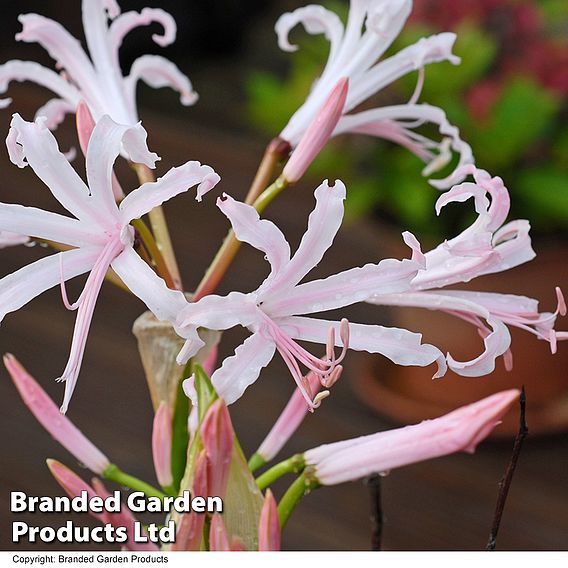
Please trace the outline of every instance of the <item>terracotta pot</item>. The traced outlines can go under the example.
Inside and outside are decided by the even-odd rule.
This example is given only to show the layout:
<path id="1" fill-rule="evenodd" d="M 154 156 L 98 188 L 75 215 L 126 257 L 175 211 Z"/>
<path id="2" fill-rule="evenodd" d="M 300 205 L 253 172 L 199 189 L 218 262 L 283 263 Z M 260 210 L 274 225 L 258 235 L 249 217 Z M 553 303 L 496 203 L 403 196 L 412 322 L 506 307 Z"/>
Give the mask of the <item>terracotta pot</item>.
<path id="1" fill-rule="evenodd" d="M 527 419 L 531 433 L 549 433 L 568 429 L 568 343 L 558 343 L 558 352 L 552 356 L 549 344 L 520 329 L 510 327 L 512 339 L 513 369 L 510 373 L 505 370 L 502 359 L 498 360 L 496 370 L 489 376 L 477 378 L 461 377 L 450 371 L 440 380 L 431 380 L 434 368 L 406 367 L 396 366 L 383 358 L 368 358 L 354 378 L 356 389 L 363 401 L 383 415 L 399 423 L 411 423 L 441 415 L 461 405 L 469 403 L 501 390 L 524 385 L 527 393 Z M 538 257 L 531 262 L 504 273 L 485 276 L 459 288 L 527 295 L 541 300 L 541 310 L 555 310 L 554 286 L 558 285 L 568 291 L 568 247 L 562 245 L 537 249 Z M 473 357 L 483 348 L 483 343 L 472 326 L 452 316 L 435 311 L 393 307 L 391 325 L 423 333 L 423 341 L 431 343 L 460 360 Z M 508 436 L 518 430 L 518 408 L 513 408 L 500 427 L 495 430 L 495 436 Z M 568 322 L 559 317 L 556 328 L 561 330 L 568 328 Z"/>

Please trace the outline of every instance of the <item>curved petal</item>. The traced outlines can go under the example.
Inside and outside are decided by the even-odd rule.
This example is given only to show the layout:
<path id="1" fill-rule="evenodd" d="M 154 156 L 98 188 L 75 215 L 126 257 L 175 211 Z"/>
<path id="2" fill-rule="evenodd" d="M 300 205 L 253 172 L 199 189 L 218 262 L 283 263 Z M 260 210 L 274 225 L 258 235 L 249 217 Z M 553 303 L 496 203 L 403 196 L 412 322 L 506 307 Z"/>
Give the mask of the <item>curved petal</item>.
<path id="1" fill-rule="evenodd" d="M 421 39 L 416 43 L 400 51 L 394 55 L 378 63 L 364 73 L 357 82 L 352 84 L 346 105 L 346 109 L 354 108 L 377 92 L 406 74 L 419 69 L 428 64 L 447 60 L 454 64 L 458 64 L 461 60 L 451 53 L 456 39 L 456 34 L 447 32 Z"/>
<path id="2" fill-rule="evenodd" d="M 64 99 L 55 98 L 50 100 L 36 111 L 35 118 L 44 117 L 46 120 L 46 126 L 51 130 L 55 130 L 64 120 L 67 114 L 71 114 L 75 113 L 77 106 Z"/>
<path id="3" fill-rule="evenodd" d="M 369 4 L 368 12 L 365 24 L 369 34 L 376 34 L 380 39 L 380 51 L 377 52 L 376 58 L 380 58 L 400 33 L 412 10 L 412 0 L 376 0 Z"/>
<path id="4" fill-rule="evenodd" d="M 447 358 L 448 366 L 455 372 L 463 376 L 478 377 L 491 373 L 495 367 L 495 360 L 509 349 L 511 341 L 510 333 L 497 314 L 492 314 L 482 303 L 475 301 L 475 296 L 464 294 L 460 292 L 447 293 L 420 292 L 378 296 L 370 300 L 370 303 L 385 305 L 412 306 L 444 311 L 461 318 L 475 325 L 483 338 L 485 347 L 484 352 L 477 357 L 469 361 L 461 362 L 457 361 L 448 353 Z M 478 318 L 483 318 L 491 329 L 483 325 Z"/>
<path id="5" fill-rule="evenodd" d="M 164 30 L 162 34 L 153 34 L 152 38 L 155 43 L 162 47 L 166 47 L 174 42 L 176 38 L 177 27 L 174 18 L 167 12 L 158 8 L 151 8 L 145 7 L 141 12 L 131 11 L 124 13 L 115 19 L 110 26 L 109 31 L 109 35 L 107 40 L 116 57 L 119 49 L 126 35 L 132 30 L 138 27 L 157 23 L 161 25 Z"/>
<path id="6" fill-rule="evenodd" d="M 24 14 L 18 18 L 23 27 L 22 31 L 15 36 L 18 41 L 31 42 L 38 42 L 56 62 L 58 67 L 65 69 L 74 82 L 85 95 L 98 101 L 100 90 L 92 63 L 85 53 L 79 41 L 75 38 L 62 26 L 57 22 L 36 14 Z"/>
<path id="7" fill-rule="evenodd" d="M 105 236 L 98 231 L 90 231 L 89 227 L 77 220 L 54 213 L 31 207 L 27 207 L 15 204 L 6 204 L 0 203 L 0 230 L 15 233 L 24 234 L 31 237 L 53 241 L 75 247 L 94 245 L 104 245 Z"/>
<path id="8" fill-rule="evenodd" d="M 124 87 L 131 104 L 135 107 L 136 84 L 141 80 L 153 88 L 169 87 L 176 91 L 180 94 L 180 102 L 185 106 L 193 105 L 198 100 L 198 95 L 193 89 L 192 85 L 188 77 L 180 71 L 176 65 L 167 59 L 163 57 L 155 55 L 144 55 L 134 61 L 129 75 L 124 79 Z"/>
<path id="9" fill-rule="evenodd" d="M 515 220 L 505 225 L 499 230 L 494 233 L 493 242 L 495 249 L 499 254 L 498 261 L 483 273 L 485 274 L 503 271 L 523 264 L 535 258 L 536 254 L 532 248 L 530 233 L 530 223 L 526 220 Z"/>
<path id="10" fill-rule="evenodd" d="M 235 200 L 227 194 L 223 194 L 222 198 L 218 198 L 217 205 L 229 220 L 238 241 L 245 242 L 264 253 L 271 267 L 271 274 L 268 281 L 277 275 L 290 260 L 290 247 L 283 234 L 277 226 L 269 220 L 261 219 L 257 211 L 250 205 Z"/>
<path id="11" fill-rule="evenodd" d="M 302 280 L 321 260 L 331 245 L 341 225 L 344 212 L 344 201 L 346 194 L 345 186 L 340 180 L 336 180 L 335 185 L 330 186 L 326 179 L 315 191 L 316 205 L 309 217 L 307 229 L 301 240 L 299 247 L 288 264 L 284 267 L 273 281 L 270 292 L 272 296 L 277 289 L 292 287 Z"/>
<path id="12" fill-rule="evenodd" d="M 495 368 L 495 362 L 498 357 L 506 353 L 509 348 L 511 341 L 510 333 L 504 323 L 497 319 L 493 318 L 488 318 L 487 323 L 493 329 L 485 335 L 484 339 L 485 351 L 474 359 L 467 361 L 457 361 L 448 352 L 447 357 L 448 366 L 456 373 L 462 376 L 469 377 L 477 377 L 484 376 L 491 373 Z"/>
<path id="13" fill-rule="evenodd" d="M 175 323 L 178 316 L 187 305 L 187 300 L 182 292 L 169 289 L 164 282 L 139 256 L 131 247 L 126 247 L 122 253 L 112 262 L 111 266 L 124 283 L 150 310 L 160 320 Z"/>
<path id="14" fill-rule="evenodd" d="M 414 261 L 405 260 L 386 259 L 377 264 L 368 264 L 362 267 L 347 270 L 324 279 L 312 281 L 295 287 L 284 295 L 273 300 L 266 300 L 263 305 L 263 310 L 274 317 L 321 312 L 350 305 L 364 301 L 374 294 L 402 292 L 410 289 L 411 282 L 420 269 L 420 265 Z"/>
<path id="15" fill-rule="evenodd" d="M 381 137 L 395 142 L 407 148 L 429 164 L 433 171 L 442 168 L 452 157 L 444 153 L 444 140 L 448 139 L 452 149 L 459 154 L 459 162 L 453 174 L 443 179 L 430 180 L 430 184 L 440 189 L 444 189 L 460 181 L 468 174 L 460 168 L 473 164 L 474 160 L 472 149 L 460 136 L 459 129 L 448 121 L 446 115 L 442 109 L 426 104 L 406 104 L 373 109 L 342 117 L 334 133 L 336 135 L 346 132 L 358 133 Z M 436 142 L 415 132 L 412 128 L 420 126 L 425 123 L 430 123 L 436 125 L 442 137 L 442 142 Z M 430 174 L 426 170 L 423 175 Z M 411 121 L 409 126 L 406 121 Z"/>
<path id="16" fill-rule="evenodd" d="M 99 120 L 94 128 L 87 147 L 86 162 L 87 179 L 93 202 L 93 207 L 100 211 L 110 224 L 115 224 L 118 212 L 113 191 L 113 170 L 114 164 L 121 150 L 122 143 L 128 141 L 128 146 L 131 159 L 137 163 L 143 163 L 151 168 L 155 167 L 155 163 L 159 158 L 157 154 L 149 152 L 146 143 L 147 134 L 143 127 L 139 124 L 133 127 L 118 124 L 106 114 Z"/>
<path id="17" fill-rule="evenodd" d="M 264 337 L 259 333 L 254 333 L 237 348 L 234 355 L 224 360 L 221 366 L 211 377 L 211 381 L 216 391 L 227 404 L 231 404 L 241 397 L 245 390 L 258 379 L 261 370 L 273 359 L 275 351 L 275 345 L 273 341 Z"/>
<path id="18" fill-rule="evenodd" d="M 178 318 L 177 323 L 182 328 L 187 326 L 202 327 L 213 330 L 225 330 L 240 325 L 244 327 L 251 326 L 259 321 L 261 314 L 255 303 L 249 296 L 239 292 L 231 292 L 227 296 L 207 295 L 197 302 L 188 304 Z"/>
<path id="19" fill-rule="evenodd" d="M 278 45 L 283 51 L 292 52 L 297 50 L 299 46 L 289 43 L 289 37 L 290 31 L 300 23 L 304 26 L 306 32 L 312 35 L 323 34 L 330 43 L 330 54 L 329 59 L 333 59 L 338 50 L 343 36 L 344 26 L 337 14 L 327 9 L 320 5 L 309 5 L 297 9 L 292 12 L 286 13 L 280 16 L 275 25 L 275 29 L 278 39 Z"/>
<path id="20" fill-rule="evenodd" d="M 24 81 L 30 81 L 48 89 L 67 101 L 71 106 L 76 107 L 80 99 L 80 94 L 78 90 L 61 75 L 37 63 L 28 61 L 12 60 L 0 66 L 0 93 L 5 93 L 11 81 L 23 82 Z M 10 99 L 2 99 L 1 103 L 10 102 Z"/>
<path id="21" fill-rule="evenodd" d="M 446 362 L 442 353 L 434 346 L 421 343 L 422 335 L 402 329 L 385 327 L 376 325 L 356 324 L 349 322 L 349 348 L 355 350 L 381 354 L 397 364 L 407 366 L 411 365 L 426 366 L 436 362 L 438 366 L 438 370 L 434 378 L 442 377 L 446 371 Z M 330 327 L 335 327 L 336 346 L 340 347 L 340 326 L 339 322 L 293 316 L 295 317 L 281 318 L 277 322 L 292 338 L 317 343 L 326 344 Z"/>
<path id="22" fill-rule="evenodd" d="M 63 279 L 67 280 L 90 271 L 100 254 L 100 248 L 96 247 L 85 249 L 76 249 L 55 254 L 34 262 L 0 279 L 0 322 L 6 314 L 17 310 L 45 291 L 60 284 L 62 272 Z"/>
<path id="23" fill-rule="evenodd" d="M 88 188 L 70 164 L 67 159 L 59 150 L 56 139 L 46 126 L 44 118 L 39 118 L 33 123 L 25 121 L 16 113 L 11 122 L 11 126 L 6 143 L 9 151 L 11 161 L 20 167 L 24 167 L 29 164 L 36 174 L 49 188 L 54 196 L 68 211 L 81 220 L 97 221 L 101 218 L 92 207 Z"/>
<path id="24" fill-rule="evenodd" d="M 107 6 L 100 0 L 82 0 L 82 12 L 83 28 L 90 56 L 98 72 L 104 75 L 118 73 L 121 75 L 118 61 L 112 61 L 110 46 L 108 39 L 108 19 Z"/>
<path id="25" fill-rule="evenodd" d="M 197 191 L 196 200 L 201 202 L 201 197 L 218 183 L 220 179 L 218 175 L 210 166 L 202 165 L 196 161 L 190 161 L 181 166 L 172 168 L 162 177 L 155 182 L 146 183 L 126 196 L 120 205 L 121 218 L 125 224 L 142 216 L 161 204 L 177 195 L 187 191 L 197 184 Z"/>

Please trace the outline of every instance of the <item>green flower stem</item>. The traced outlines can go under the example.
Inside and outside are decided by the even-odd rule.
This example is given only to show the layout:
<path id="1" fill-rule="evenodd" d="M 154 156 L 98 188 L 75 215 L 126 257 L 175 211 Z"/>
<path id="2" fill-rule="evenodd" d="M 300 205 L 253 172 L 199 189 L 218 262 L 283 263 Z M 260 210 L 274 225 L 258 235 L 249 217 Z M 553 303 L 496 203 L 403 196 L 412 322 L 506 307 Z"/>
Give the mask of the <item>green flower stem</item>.
<path id="1" fill-rule="evenodd" d="M 256 453 L 251 456 L 251 457 L 248 462 L 248 466 L 251 473 L 253 473 L 261 467 L 267 462 L 265 460 L 260 454 Z"/>
<path id="2" fill-rule="evenodd" d="M 201 298 L 213 292 L 216 288 L 234 259 L 240 247 L 241 243 L 236 238 L 232 229 L 227 235 L 222 245 L 197 288 L 192 301 L 197 301 Z M 275 182 L 262 192 L 254 202 L 253 207 L 260 213 L 289 185 L 287 180 L 280 176 Z"/>
<path id="3" fill-rule="evenodd" d="M 122 471 L 119 467 L 114 464 L 110 464 L 104 471 L 102 475 L 106 479 L 116 482 L 120 485 L 128 487 L 137 491 L 142 491 L 147 497 L 156 497 L 163 499 L 167 496 L 164 493 L 152 486 L 141 480 Z"/>
<path id="4" fill-rule="evenodd" d="M 278 505 L 278 512 L 281 530 L 283 530 L 289 518 L 303 496 L 312 490 L 318 488 L 321 484 L 310 473 L 309 471 L 304 471 L 291 485 L 286 492 Z"/>
<path id="5" fill-rule="evenodd" d="M 303 454 L 296 454 L 290 458 L 275 465 L 256 479 L 256 483 L 261 491 L 265 489 L 284 475 L 288 473 L 299 473 L 304 469 L 305 465 Z"/>

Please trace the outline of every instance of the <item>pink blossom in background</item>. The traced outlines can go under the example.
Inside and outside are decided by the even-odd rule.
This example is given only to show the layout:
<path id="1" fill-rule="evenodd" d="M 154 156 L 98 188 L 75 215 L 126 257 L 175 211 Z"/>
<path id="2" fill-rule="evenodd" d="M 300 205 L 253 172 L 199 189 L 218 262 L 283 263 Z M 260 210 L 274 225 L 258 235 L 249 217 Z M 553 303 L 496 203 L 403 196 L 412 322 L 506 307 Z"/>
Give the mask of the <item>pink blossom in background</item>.
<path id="1" fill-rule="evenodd" d="M 459 166 L 474 163 L 470 146 L 461 139 L 457 128 L 449 123 L 443 110 L 424 104 L 417 104 L 422 85 L 424 66 L 445 60 L 457 65 L 460 59 L 451 53 L 456 36 L 451 33 L 443 33 L 424 38 L 387 59 L 381 59 L 401 31 L 412 9 L 412 0 L 351 0 L 348 20 L 345 26 L 335 13 L 319 5 L 308 5 L 281 16 L 276 24 L 279 45 L 284 51 L 294 52 L 298 47 L 289 43 L 288 34 L 300 22 L 309 34 L 324 34 L 331 44 L 326 66 L 303 105 L 294 114 L 279 136 L 295 147 L 340 78 L 349 78 L 350 85 L 343 116 L 339 121 L 333 134 L 348 132 L 363 133 L 388 139 L 406 147 L 430 165 L 423 175 L 429 175 L 445 166 L 451 160 L 451 150 L 459 152 Z M 407 104 L 403 104 L 350 113 L 373 95 L 403 76 L 416 70 L 420 72 L 416 90 Z M 413 129 L 425 123 L 437 125 L 442 141 L 438 142 L 417 133 Z M 460 180 L 451 176 L 445 179 L 432 180 L 431 184 L 441 189 L 449 187 L 451 183 Z"/>
<path id="2" fill-rule="evenodd" d="M 10 81 L 32 81 L 52 91 L 57 96 L 35 112 L 36 118 L 44 116 L 46 127 L 53 130 L 62 122 L 66 114 L 75 112 L 80 101 L 85 100 L 97 122 L 104 115 L 109 115 L 114 121 L 127 126 L 135 126 L 138 121 L 136 101 L 136 85 L 141 79 L 153 88 L 171 87 L 179 92 L 182 105 L 192 105 L 197 97 L 188 78 L 170 61 L 158 55 L 144 55 L 134 62 L 127 77 L 123 77 L 120 66 L 118 52 L 124 38 L 133 28 L 157 22 L 164 28 L 163 34 L 153 34 L 153 41 L 164 48 L 175 41 L 176 25 L 171 15 L 159 8 L 145 8 L 140 12 L 131 11 L 121 14 L 116 0 L 82 0 L 83 27 L 88 49 L 88 54 L 83 50 L 79 41 L 57 22 L 37 14 L 26 14 L 18 17 L 24 29 L 15 37 L 19 41 L 40 43 L 54 60 L 60 72 L 53 71 L 34 62 L 14 60 L 0 66 L 0 93 L 6 92 Z M 129 149 L 130 140 L 126 139 L 123 144 L 130 158 L 135 161 Z M 0 107 L 10 105 L 11 99 L 2 99 Z"/>

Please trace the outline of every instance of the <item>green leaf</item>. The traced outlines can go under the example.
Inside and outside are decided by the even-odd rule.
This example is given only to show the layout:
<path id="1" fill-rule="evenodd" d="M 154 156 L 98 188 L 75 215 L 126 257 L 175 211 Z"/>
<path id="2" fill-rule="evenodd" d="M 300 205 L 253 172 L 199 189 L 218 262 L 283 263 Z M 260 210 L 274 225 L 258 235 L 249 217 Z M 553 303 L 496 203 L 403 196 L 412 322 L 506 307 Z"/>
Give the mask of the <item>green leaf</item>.
<path id="1" fill-rule="evenodd" d="M 485 128 L 480 126 L 477 130 L 472 129 L 472 136 L 471 141 L 478 162 L 491 169 L 503 167 L 518 159 L 542 136 L 550 125 L 559 107 L 559 101 L 550 93 L 528 78 L 517 77 L 508 84 L 496 104 L 489 122 Z"/>
<path id="2" fill-rule="evenodd" d="M 193 365 L 193 371 L 195 379 L 195 385 L 198 401 L 199 418 L 200 424 L 209 408 L 218 397 L 209 377 L 200 365 Z"/>
<path id="3" fill-rule="evenodd" d="M 543 167 L 537 169 L 529 170 L 522 173 L 517 181 L 514 191 L 530 210 L 530 219 L 535 228 L 545 230 L 568 227 L 568 173 L 549 167 Z"/>
<path id="4" fill-rule="evenodd" d="M 181 480 L 184 474 L 187 458 L 187 448 L 189 440 L 188 424 L 189 406 L 189 400 L 183 391 L 183 376 L 178 385 L 173 416 L 172 427 L 172 449 L 171 464 L 174 488 L 178 491 Z"/>

